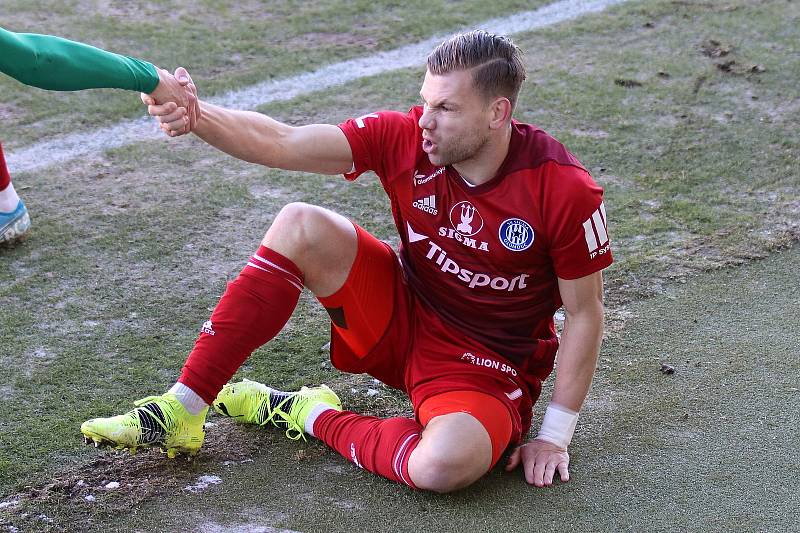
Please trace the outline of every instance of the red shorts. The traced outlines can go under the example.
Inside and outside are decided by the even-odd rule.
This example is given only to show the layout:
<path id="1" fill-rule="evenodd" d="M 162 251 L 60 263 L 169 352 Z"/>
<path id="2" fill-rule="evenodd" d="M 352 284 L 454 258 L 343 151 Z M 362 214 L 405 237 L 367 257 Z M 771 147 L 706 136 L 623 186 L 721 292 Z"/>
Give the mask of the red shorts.
<path id="1" fill-rule="evenodd" d="M 337 368 L 348 373 L 366 373 L 408 394 L 414 407 L 415 416 L 420 420 L 420 407 L 426 399 L 452 391 L 473 391 L 487 394 L 499 400 L 506 408 L 511 418 L 511 443 L 517 443 L 528 434 L 532 413 L 532 405 L 539 393 L 539 387 L 531 387 L 520 369 L 508 361 L 444 322 L 436 312 L 415 296 L 406 284 L 398 257 L 389 245 L 378 240 L 355 223 L 358 239 L 358 252 L 349 276 L 342 288 L 334 294 L 320 300 L 331 316 L 331 362 Z"/>

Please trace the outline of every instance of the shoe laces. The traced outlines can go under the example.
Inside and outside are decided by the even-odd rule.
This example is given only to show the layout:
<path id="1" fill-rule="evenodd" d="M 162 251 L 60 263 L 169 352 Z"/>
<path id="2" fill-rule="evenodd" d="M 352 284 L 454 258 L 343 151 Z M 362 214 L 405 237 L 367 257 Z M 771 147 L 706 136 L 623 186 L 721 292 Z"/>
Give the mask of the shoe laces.
<path id="1" fill-rule="evenodd" d="M 157 401 L 162 399 L 162 396 L 149 396 L 134 402 L 134 406 L 138 409 L 142 408 L 148 404 L 153 403 Z M 161 426 L 166 434 L 169 432 L 169 429 L 165 423 L 160 420 L 158 416 L 156 416 L 152 413 L 148 412 L 148 414 L 152 420 L 153 420 Z M 165 409 L 162 408 L 161 410 L 164 415 L 165 419 L 171 418 L 168 414 Z"/>
<path id="2" fill-rule="evenodd" d="M 295 394 L 284 399 L 273 409 L 269 401 L 269 396 L 266 400 L 267 404 L 267 416 L 264 421 L 259 424 L 262 426 L 271 423 L 278 428 L 278 420 L 275 419 L 276 416 L 280 417 L 280 421 L 286 422 L 288 428 L 285 433 L 286 437 L 292 440 L 306 440 L 304 433 L 304 429 L 290 416 L 290 414 L 283 410 L 284 405 L 290 402 L 304 402 L 307 400 L 298 394 Z M 293 403 L 291 406 L 299 408 L 300 404 Z"/>

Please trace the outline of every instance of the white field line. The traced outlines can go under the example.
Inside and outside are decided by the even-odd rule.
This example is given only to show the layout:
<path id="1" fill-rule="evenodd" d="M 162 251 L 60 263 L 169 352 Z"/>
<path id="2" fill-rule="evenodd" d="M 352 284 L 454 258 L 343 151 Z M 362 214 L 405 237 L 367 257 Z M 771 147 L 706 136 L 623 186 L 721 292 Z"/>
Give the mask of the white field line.
<path id="1" fill-rule="evenodd" d="M 432 37 L 424 41 L 369 56 L 332 64 L 314 71 L 279 80 L 264 82 L 209 99 L 211 103 L 231 108 L 250 110 L 268 103 L 289 100 L 298 96 L 345 84 L 357 79 L 399 69 L 423 65 L 429 52 L 449 35 L 449 33 Z M 13 173 L 32 171 L 61 162 L 146 140 L 167 139 L 149 117 L 142 117 L 95 130 L 56 136 L 7 155 L 7 162 Z M 461 31 L 479 28 L 495 33 L 509 35 L 541 28 L 576 18 L 585 14 L 597 12 L 629 0 L 561 0 L 534 10 L 473 24 Z"/>

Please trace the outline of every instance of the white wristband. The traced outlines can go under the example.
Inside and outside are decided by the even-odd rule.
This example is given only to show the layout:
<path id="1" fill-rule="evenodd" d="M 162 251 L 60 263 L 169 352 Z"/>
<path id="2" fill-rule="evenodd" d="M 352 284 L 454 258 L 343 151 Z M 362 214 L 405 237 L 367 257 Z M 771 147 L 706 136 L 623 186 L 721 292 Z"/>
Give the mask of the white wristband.
<path id="1" fill-rule="evenodd" d="M 561 406 L 554 404 L 550 404 L 546 411 L 537 439 L 549 442 L 561 448 L 566 449 L 570 443 L 575 430 L 578 418 L 578 413 Z"/>

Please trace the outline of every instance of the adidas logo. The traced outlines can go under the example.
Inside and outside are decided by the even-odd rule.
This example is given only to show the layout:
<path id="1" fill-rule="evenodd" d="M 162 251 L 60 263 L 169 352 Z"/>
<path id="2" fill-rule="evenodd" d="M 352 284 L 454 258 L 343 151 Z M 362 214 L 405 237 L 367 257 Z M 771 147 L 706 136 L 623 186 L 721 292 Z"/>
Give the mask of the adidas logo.
<path id="1" fill-rule="evenodd" d="M 432 195 L 416 200 L 412 203 L 412 206 L 425 212 L 433 215 L 437 215 L 438 211 L 436 208 L 436 199 L 435 195 Z"/>
<path id="2" fill-rule="evenodd" d="M 206 334 L 214 336 L 215 334 L 211 320 L 207 320 L 203 325 L 201 329 L 201 333 L 206 333 Z"/>
<path id="3" fill-rule="evenodd" d="M 592 259 L 599 255 L 602 255 L 610 251 L 610 247 L 609 238 L 607 230 L 607 221 L 604 203 L 601 203 L 599 207 L 583 224 L 586 242 L 590 256 Z"/>

